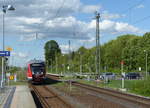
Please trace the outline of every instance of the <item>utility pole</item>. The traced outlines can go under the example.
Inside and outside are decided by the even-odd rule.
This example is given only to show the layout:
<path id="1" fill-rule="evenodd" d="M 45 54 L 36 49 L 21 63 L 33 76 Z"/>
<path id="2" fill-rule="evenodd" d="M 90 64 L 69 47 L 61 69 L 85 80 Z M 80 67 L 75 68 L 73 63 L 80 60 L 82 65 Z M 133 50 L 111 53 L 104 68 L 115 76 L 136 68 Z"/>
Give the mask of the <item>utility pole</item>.
<path id="1" fill-rule="evenodd" d="M 79 55 L 80 59 L 79 61 L 80 67 L 80 73 L 82 76 L 82 52 L 79 52 L 80 57 Z"/>
<path id="2" fill-rule="evenodd" d="M 71 44 L 69 39 L 68 43 L 69 47 L 68 51 L 69 53 L 69 58 L 68 56 L 69 60 L 68 65 L 68 71 L 70 69 L 71 65 L 71 53 L 70 44 Z"/>
<path id="3" fill-rule="evenodd" d="M 148 53 L 146 51 L 146 80 L 148 77 L 148 72 L 147 69 L 148 71 L 147 67 L 147 63 Z"/>
<path id="4" fill-rule="evenodd" d="M 56 74 L 58 71 L 58 66 L 57 59 L 57 55 L 55 51 L 55 56 L 56 68 Z"/>
<path id="5" fill-rule="evenodd" d="M 147 57 L 148 59 L 148 54 L 147 50 L 144 50 L 145 54 L 145 73 L 146 71 L 145 75 L 147 76 L 145 76 L 147 80 L 148 73 L 147 68 L 147 63 L 148 65 L 147 61 L 148 63 Z"/>
<path id="6" fill-rule="evenodd" d="M 98 74 L 99 76 L 100 72 L 100 36 L 99 25 L 100 13 L 97 13 L 96 11 L 96 74 Z"/>
<path id="7" fill-rule="evenodd" d="M 52 62 L 52 58 L 51 57 L 50 62 L 51 74 L 52 72 L 52 67 L 53 69 Z"/>

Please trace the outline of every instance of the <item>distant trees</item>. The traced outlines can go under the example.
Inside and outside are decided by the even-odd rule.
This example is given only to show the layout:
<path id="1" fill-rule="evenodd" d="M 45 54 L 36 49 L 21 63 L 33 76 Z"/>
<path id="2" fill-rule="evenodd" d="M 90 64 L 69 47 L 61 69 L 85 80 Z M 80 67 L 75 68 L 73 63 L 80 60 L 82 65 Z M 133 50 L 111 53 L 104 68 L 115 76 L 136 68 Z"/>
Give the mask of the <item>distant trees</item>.
<path id="1" fill-rule="evenodd" d="M 56 58 L 57 56 L 61 54 L 61 50 L 57 42 L 53 40 L 49 40 L 51 41 L 46 42 L 44 49 L 45 49 L 45 57 L 46 63 L 48 66 L 52 66 L 50 65 L 55 64 Z"/>
<path id="2" fill-rule="evenodd" d="M 143 72 L 145 69 L 145 54 L 144 50 L 146 50 L 148 54 L 148 71 L 150 71 L 150 46 L 150 33 L 147 33 L 142 36 L 130 35 L 130 34 L 119 36 L 117 39 L 109 41 L 109 42 L 104 44 L 100 46 L 101 62 L 100 67 L 101 65 L 101 72 L 106 72 L 104 71 L 110 72 L 108 71 L 115 72 L 120 72 L 120 62 L 123 61 L 124 61 L 124 70 L 127 71 L 138 71 L 139 67 L 141 67 Z M 82 46 L 76 51 L 70 53 L 72 54 L 61 54 L 61 51 L 58 44 L 54 41 L 48 41 L 45 46 L 45 57 L 47 62 L 48 60 L 49 66 L 52 62 L 49 60 L 55 60 L 55 56 L 57 52 L 58 60 L 58 70 L 62 71 L 62 66 L 68 67 L 66 66 L 70 64 L 71 72 L 80 72 L 82 69 L 82 72 L 95 72 L 95 69 L 96 49 L 95 47 L 88 49 Z"/>
<path id="3" fill-rule="evenodd" d="M 120 62 L 123 61 L 124 61 L 126 66 L 128 66 L 131 58 L 131 52 L 130 54 L 131 47 L 130 49 L 131 45 L 132 40 L 133 40 L 140 37 L 133 35 L 122 35 L 124 36 L 120 36 L 115 40 L 113 40 L 103 45 L 102 46 L 103 52 L 104 50 L 103 54 L 102 59 L 104 62 L 103 61 L 103 66 L 105 66 L 108 72 L 109 71 L 118 70 L 120 71 Z"/>

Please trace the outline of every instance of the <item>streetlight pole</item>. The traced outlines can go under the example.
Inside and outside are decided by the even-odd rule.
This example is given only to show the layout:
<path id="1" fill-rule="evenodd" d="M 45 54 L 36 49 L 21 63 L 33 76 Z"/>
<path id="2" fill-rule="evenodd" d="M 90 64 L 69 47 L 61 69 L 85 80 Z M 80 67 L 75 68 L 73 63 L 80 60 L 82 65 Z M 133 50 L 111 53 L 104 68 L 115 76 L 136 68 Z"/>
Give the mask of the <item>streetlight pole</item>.
<path id="1" fill-rule="evenodd" d="M 148 55 L 147 50 L 144 50 L 145 54 L 145 66 L 146 78 L 146 80 L 148 75 L 147 68 L 147 62 L 148 60 L 147 59 Z"/>
<path id="2" fill-rule="evenodd" d="M 63 53 L 62 57 L 63 55 L 63 61 L 64 63 L 61 65 L 64 67 L 63 72 L 64 70 L 63 74 L 65 77 L 65 65 L 64 59 L 65 55 Z"/>
<path id="3" fill-rule="evenodd" d="M 4 24 L 5 26 L 4 22 L 5 24 L 4 20 L 6 11 L 4 11 L 4 5 L 3 8 L 3 33 L 2 37 L 3 37 L 2 41 L 3 45 L 3 52 L 5 49 L 5 32 L 4 31 L 5 27 Z M 1 88 L 3 88 L 4 78 L 4 57 L 2 57 L 2 70 L 1 83 Z"/>
<path id="4" fill-rule="evenodd" d="M 70 46 L 71 43 L 69 39 L 68 43 L 69 47 L 68 48 L 68 54 L 69 52 L 68 56 L 69 54 L 68 60 L 69 58 L 68 63 L 68 71 L 72 70 L 71 69 L 71 46 L 70 48 L 71 44 Z M 70 72 L 69 71 L 69 73 L 70 73 Z"/>
<path id="5" fill-rule="evenodd" d="M 79 65 L 80 63 L 80 73 L 82 76 L 82 53 L 80 51 L 79 53 L 80 57 L 79 55 L 80 58 L 79 63 L 80 61 Z"/>
<path id="6" fill-rule="evenodd" d="M 5 15 L 7 10 L 11 10 L 9 11 L 14 10 L 16 9 L 11 5 L 4 5 L 2 6 L 3 16 L 3 43 L 2 41 L 3 45 L 3 51 L 5 51 Z M 5 66 L 4 61 L 5 63 L 5 58 L 3 55 L 2 60 L 2 70 L 1 83 L 1 88 L 3 88 L 4 82 L 4 74 Z"/>
<path id="7" fill-rule="evenodd" d="M 3 23 L 2 21 L 3 25 L 3 29 L 2 27 L 3 32 L 1 33 L 3 33 L 2 37 L 4 38 L 2 38 L 3 48 L 3 52 L 5 49 L 5 31 L 4 33 L 5 29 L 5 16 L 6 10 L 4 5 L 3 8 L 3 18 L 2 19 Z M 4 59 L 6 58 L 2 57 L 2 70 L 1 83 L 1 88 L 3 88 L 4 78 L 4 68 L 5 70 L 4 63 Z"/>
<path id="8" fill-rule="evenodd" d="M 55 51 L 55 65 L 56 69 L 55 67 L 56 70 L 55 70 L 57 74 L 58 70 L 57 67 L 58 69 L 57 59 L 57 55 Z"/>
<path id="9" fill-rule="evenodd" d="M 52 58 L 50 59 L 51 61 L 51 74 L 52 72 L 52 67 L 53 69 L 52 62 Z"/>

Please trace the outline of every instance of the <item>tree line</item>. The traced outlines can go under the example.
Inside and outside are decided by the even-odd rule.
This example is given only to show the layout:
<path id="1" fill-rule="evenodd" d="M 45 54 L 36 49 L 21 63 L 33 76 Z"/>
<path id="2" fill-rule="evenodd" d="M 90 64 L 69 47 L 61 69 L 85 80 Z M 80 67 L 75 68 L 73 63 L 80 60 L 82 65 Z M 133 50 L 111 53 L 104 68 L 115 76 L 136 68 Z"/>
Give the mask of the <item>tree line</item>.
<path id="1" fill-rule="evenodd" d="M 140 71 L 143 72 L 145 71 L 146 59 L 146 53 L 147 55 L 147 59 L 148 73 L 150 70 L 150 66 L 149 68 L 150 62 L 149 63 L 150 57 L 150 33 L 146 33 L 142 36 L 140 36 L 128 34 L 119 36 L 115 39 L 108 42 L 100 46 L 100 72 L 113 72 L 120 73 L 121 71 L 121 61 L 125 62 L 124 63 L 124 71 L 127 72 L 136 72 Z M 60 73 L 61 72 L 69 72 L 74 73 L 72 72 L 95 73 L 96 71 L 96 47 L 89 48 L 89 49 L 82 46 L 76 51 L 71 51 L 71 53 L 69 54 L 65 54 L 61 53 L 61 50 L 57 42 L 53 40 L 51 40 L 46 43 L 44 48 L 45 50 L 45 58 L 47 66 L 48 71 Z M 141 70 L 138 69 L 141 68 Z"/>

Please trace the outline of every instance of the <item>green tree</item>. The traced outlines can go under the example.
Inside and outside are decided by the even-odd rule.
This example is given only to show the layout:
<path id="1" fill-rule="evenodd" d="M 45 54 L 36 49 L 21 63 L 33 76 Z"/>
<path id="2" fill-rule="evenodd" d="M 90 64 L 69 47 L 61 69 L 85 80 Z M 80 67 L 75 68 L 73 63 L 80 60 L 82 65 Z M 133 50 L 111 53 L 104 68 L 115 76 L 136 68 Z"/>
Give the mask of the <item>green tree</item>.
<path id="1" fill-rule="evenodd" d="M 56 62 L 56 57 L 60 55 L 61 54 L 61 50 L 58 44 L 55 40 L 51 40 L 47 42 L 46 43 L 44 48 L 45 50 L 45 58 L 47 66 L 51 66 L 55 64 Z"/>

